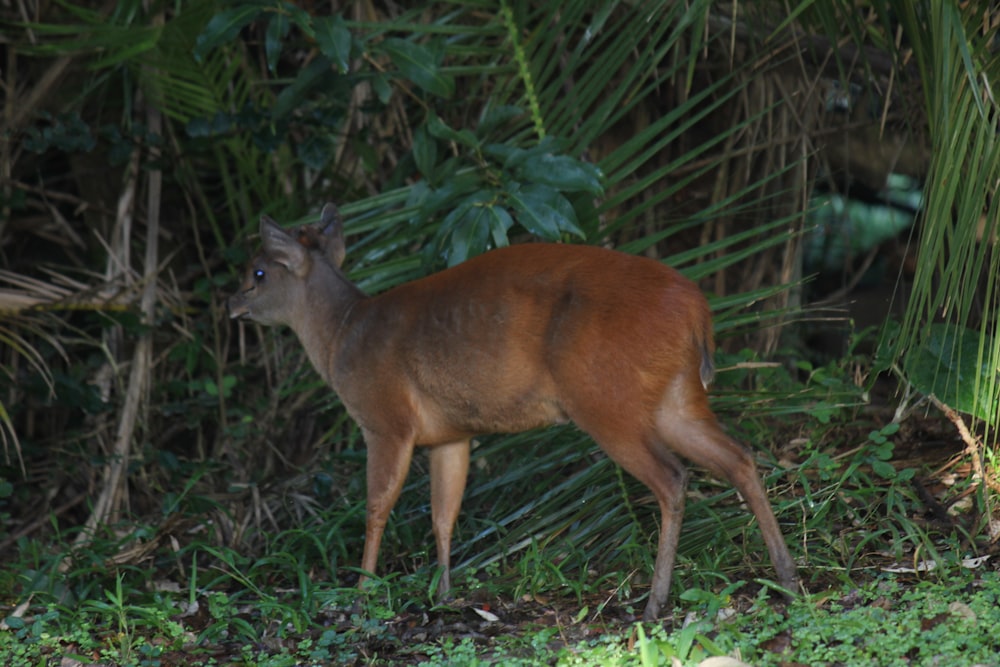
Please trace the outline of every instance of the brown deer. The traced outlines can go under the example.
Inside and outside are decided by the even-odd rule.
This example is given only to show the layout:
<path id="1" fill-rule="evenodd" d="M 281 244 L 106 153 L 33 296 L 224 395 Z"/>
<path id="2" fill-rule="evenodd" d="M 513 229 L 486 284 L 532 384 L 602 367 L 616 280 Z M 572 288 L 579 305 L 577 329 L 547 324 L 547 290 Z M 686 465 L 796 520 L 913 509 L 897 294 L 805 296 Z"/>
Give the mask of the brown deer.
<path id="1" fill-rule="evenodd" d="M 591 436 L 610 457 L 649 488 L 659 503 L 662 519 L 651 592 L 643 618 L 654 621 L 668 595 L 684 508 L 687 471 L 679 455 L 732 482 L 756 517 L 781 586 L 791 591 L 797 587 L 796 566 L 784 541 L 750 452 L 723 432 L 709 406 L 705 389 L 714 375 L 712 325 L 707 301 L 694 283 L 661 262 L 596 247 L 558 244 L 522 244 L 490 251 L 452 268 L 368 297 L 340 269 L 346 252 L 338 209 L 328 203 L 318 226 L 304 225 L 289 233 L 265 215 L 260 224 L 263 250 L 248 266 L 242 288 L 227 301 L 230 315 L 268 325 L 288 325 L 295 331 L 312 363 L 362 429 L 367 446 L 367 516 L 362 569 L 374 574 L 384 527 L 400 493 L 416 446 L 426 447 L 429 454 L 432 520 L 441 572 L 439 594 L 450 590 L 450 544 L 467 477 L 472 436 L 489 433 L 510 433 L 571 421 Z"/>

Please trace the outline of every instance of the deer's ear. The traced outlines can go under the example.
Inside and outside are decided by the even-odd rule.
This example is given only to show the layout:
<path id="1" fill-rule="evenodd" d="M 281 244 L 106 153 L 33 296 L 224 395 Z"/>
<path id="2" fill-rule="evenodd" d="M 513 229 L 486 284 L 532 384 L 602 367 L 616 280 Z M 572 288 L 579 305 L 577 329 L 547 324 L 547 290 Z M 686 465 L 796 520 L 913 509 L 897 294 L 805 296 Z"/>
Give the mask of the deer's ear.
<path id="1" fill-rule="evenodd" d="M 292 236 L 283 229 L 272 219 L 266 215 L 261 217 L 260 226 L 260 234 L 265 254 L 273 261 L 284 266 L 295 275 L 303 276 L 308 269 L 308 251 Z"/>
<path id="2" fill-rule="evenodd" d="M 321 232 L 324 238 L 324 247 L 328 257 L 336 267 L 340 267 L 344 261 L 346 250 L 343 233 L 343 223 L 338 209 L 334 203 L 327 203 L 322 210 L 320 222 Z"/>

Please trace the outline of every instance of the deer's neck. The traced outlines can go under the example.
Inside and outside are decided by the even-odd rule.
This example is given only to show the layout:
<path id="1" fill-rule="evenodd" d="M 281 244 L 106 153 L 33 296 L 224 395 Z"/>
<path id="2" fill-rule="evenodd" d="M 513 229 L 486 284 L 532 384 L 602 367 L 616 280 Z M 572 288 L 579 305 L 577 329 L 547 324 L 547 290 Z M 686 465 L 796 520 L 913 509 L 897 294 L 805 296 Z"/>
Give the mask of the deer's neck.
<path id="1" fill-rule="evenodd" d="M 333 385 L 333 374 L 335 361 L 349 324 L 351 314 L 359 303 L 368 297 L 337 270 L 308 280 L 306 292 L 310 298 L 298 308 L 298 316 L 292 327 L 306 351 L 307 355 L 314 367 L 327 384 Z"/>

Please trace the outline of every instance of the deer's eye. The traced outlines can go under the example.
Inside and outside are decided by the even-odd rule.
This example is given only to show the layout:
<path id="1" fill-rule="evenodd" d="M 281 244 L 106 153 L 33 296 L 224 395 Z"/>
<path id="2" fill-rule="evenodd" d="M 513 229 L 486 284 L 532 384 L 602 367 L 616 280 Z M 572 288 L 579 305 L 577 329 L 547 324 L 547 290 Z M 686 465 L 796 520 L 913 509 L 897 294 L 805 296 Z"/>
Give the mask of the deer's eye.
<path id="1" fill-rule="evenodd" d="M 265 277 L 265 271 L 261 269 L 256 269 L 253 273 L 254 280 L 258 283 L 263 281 Z"/>

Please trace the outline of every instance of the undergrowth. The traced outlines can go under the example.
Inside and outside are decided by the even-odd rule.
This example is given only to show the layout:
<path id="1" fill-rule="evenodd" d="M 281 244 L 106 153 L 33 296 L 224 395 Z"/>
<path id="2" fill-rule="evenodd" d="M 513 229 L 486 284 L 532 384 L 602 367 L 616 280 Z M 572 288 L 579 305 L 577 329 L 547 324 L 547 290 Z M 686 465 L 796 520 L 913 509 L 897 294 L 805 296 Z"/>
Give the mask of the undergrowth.
<path id="1" fill-rule="evenodd" d="M 352 451 L 330 454 L 329 468 L 305 475 L 279 492 L 311 509 L 282 530 L 261 533 L 263 548 L 249 553 L 220 543 L 210 516 L 192 510 L 213 505 L 192 491 L 165 517 L 144 523 L 133 521 L 102 531 L 81 547 L 73 547 L 74 531 L 62 532 L 56 518 L 48 541 L 22 537 L 0 572 L 7 612 L 0 643 L 1 664 L 48 664 L 56 658 L 121 665 L 205 665 L 410 664 L 619 665 L 694 664 L 711 655 L 733 655 L 754 664 L 947 664 L 956 654 L 986 664 L 997 642 L 985 631 L 997 623 L 997 572 L 962 570 L 957 563 L 989 549 L 975 538 L 977 515 L 959 512 L 951 528 L 921 519 L 927 510 L 914 482 L 926 471 L 892 464 L 897 443 L 912 427 L 865 418 L 857 409 L 842 407 L 819 419 L 795 419 L 794 450 L 772 445 L 776 463 L 761 462 L 774 507 L 799 562 L 807 595 L 784 607 L 775 604 L 760 534 L 728 486 L 698 474 L 692 484 L 674 579 L 673 613 L 655 627 L 634 624 L 644 604 L 655 547 L 656 513 L 645 490 L 611 464 L 572 428 L 489 440 L 476 449 L 467 505 L 456 536 L 455 599 L 438 602 L 434 594 L 438 574 L 430 548 L 426 471 L 419 460 L 387 534 L 381 572 L 360 595 L 355 587 L 364 519 L 363 493 L 349 482 L 361 463 Z M 765 411 L 736 425 L 744 440 L 768 434 L 776 440 L 793 436 Z M 786 370 L 755 379 L 758 392 L 795 382 Z M 929 564 L 924 574 L 879 575 L 881 567 Z M 513 467 L 526 448 L 540 463 L 530 475 Z M 832 403 L 849 394 L 841 389 L 809 398 Z M 969 488 L 957 483 L 947 497 L 967 497 Z M 605 519 L 598 525 L 582 520 L 596 512 Z M 765 577 L 747 585 L 748 575 Z"/>
<path id="2" fill-rule="evenodd" d="M 821 368 L 773 368 L 754 374 L 722 372 L 720 400 L 727 412 L 742 408 L 748 416 L 732 425 L 738 436 L 775 454 L 760 467 L 809 594 L 782 610 L 772 607 L 770 568 L 759 532 L 729 486 L 699 473 L 693 476 L 674 579 L 674 610 L 663 625 L 634 625 L 645 601 L 655 548 L 657 513 L 647 491 L 613 465 L 576 429 L 564 428 L 485 440 L 474 451 L 469 490 L 456 535 L 455 599 L 437 602 L 434 592 L 439 574 L 432 556 L 426 463 L 419 457 L 385 536 L 380 573 L 359 596 L 356 586 L 364 526 L 363 459 L 354 448 L 331 452 L 322 468 L 254 493 L 270 495 L 280 530 L 261 530 L 257 549 L 226 545 L 226 525 L 216 523 L 218 499 L 200 495 L 193 481 L 164 505 L 164 515 L 103 528 L 83 544 L 54 517 L 48 538 L 20 537 L 0 573 L 7 629 L 0 634 L 2 664 L 43 664 L 58 657 L 123 665 L 193 665 L 387 664 L 394 661 L 433 664 L 663 664 L 675 658 L 686 665 L 712 655 L 732 655 L 763 665 L 789 661 L 807 664 L 920 664 L 959 652 L 975 656 L 997 647 L 981 629 L 996 622 L 996 572 L 964 572 L 956 564 L 990 548 L 976 538 L 978 514 L 956 502 L 952 526 L 927 520 L 926 498 L 918 492 L 924 470 L 894 462 L 904 441 L 920 439 L 912 424 L 891 422 L 856 407 L 862 397 L 841 365 Z M 877 574 L 881 567 L 933 562 L 920 581 Z M 788 421 L 788 400 L 768 402 L 760 396 L 787 396 L 797 387 L 800 415 Z M 960 482 L 941 491 L 943 503 L 969 496 L 973 488 Z M 873 636 L 891 626 L 891 649 Z"/>
<path id="3" fill-rule="evenodd" d="M 954 568 L 935 580 L 882 574 L 859 586 L 843 585 L 799 598 L 787 606 L 777 605 L 762 587 L 755 598 L 746 598 L 747 585 L 740 581 L 716 593 L 691 588 L 682 594 L 673 624 L 611 626 L 590 620 L 553 626 L 540 618 L 513 629 L 498 621 L 496 630 L 463 634 L 445 634 L 423 640 L 403 639 L 400 625 L 371 614 L 351 616 L 349 624 L 325 627 L 315 621 L 305 628 L 283 621 L 265 625 L 251 610 L 257 605 L 250 597 L 240 602 L 223 595 L 209 595 L 205 602 L 212 630 L 195 633 L 191 614 L 176 596 L 155 595 L 140 605 L 126 604 L 110 593 L 106 603 L 94 601 L 74 609 L 51 603 L 30 620 L 7 618 L 8 629 L 0 634 L 0 657 L 5 665 L 51 664 L 53 660 L 140 666 L 187 664 L 192 667 L 229 664 L 256 665 L 398 664 L 447 665 L 696 665 L 708 657 L 727 655 L 754 665 L 993 665 L 1000 650 L 1000 640 L 992 630 L 1000 623 L 1000 575 L 995 571 L 976 572 Z M 454 623 L 461 614 L 453 611 L 442 616 L 445 623 Z"/>
<path id="4" fill-rule="evenodd" d="M 763 364 L 753 353 L 721 354 L 714 404 L 733 433 L 752 447 L 809 595 L 780 612 L 763 599 L 771 571 L 758 529 L 731 488 L 696 471 L 692 478 L 668 619 L 654 627 L 634 625 L 647 595 L 659 524 L 655 500 L 571 426 L 480 440 L 475 445 L 468 489 L 454 540 L 456 599 L 437 602 L 426 458 L 418 456 L 384 538 L 378 576 L 359 597 L 355 588 L 364 532 L 364 450 L 358 430 L 314 373 L 290 334 L 229 325 L 222 313 L 262 211 L 290 224 L 329 198 L 341 202 L 351 240 L 348 270 L 372 294 L 494 246 L 534 237 L 585 241 L 663 257 L 714 292 L 715 326 L 725 347 L 763 346 L 778 325 L 801 317 L 787 297 L 803 212 L 794 207 L 813 187 L 800 174 L 821 172 L 806 146 L 832 130 L 804 110 L 823 107 L 812 73 L 795 83 L 782 59 L 747 57 L 750 31 L 709 29 L 712 3 L 665 3 L 652 15 L 642 3 L 502 3 L 502 16 L 477 3 L 379 4 L 363 23 L 332 7 L 307 12 L 290 3 L 131 2 L 92 11 L 87 3 L 44 3 L 31 24 L 6 2 L 9 106 L 20 119 L 6 128 L 2 292 L 16 297 L 0 324 L 0 617 L 0 663 L 153 665 L 432 664 L 692 664 L 708 655 L 733 654 L 758 664 L 956 663 L 995 653 L 996 572 L 960 571 L 958 561 L 996 552 L 985 531 L 991 508 L 976 471 L 949 472 L 965 451 L 954 435 L 929 434 L 872 400 L 852 352 L 830 364 L 809 363 L 799 348 Z M 948 211 L 957 179 L 928 179 L 948 191 L 927 199 Z M 930 441 L 944 443 L 934 459 L 900 448 Z M 157 287 L 156 309 L 138 303 L 139 283 Z M 972 195 L 961 199 L 975 221 L 988 209 Z M 929 571 L 921 576 L 879 574 L 889 565 Z M 760 42 L 761 53 L 796 53 L 797 31 L 786 49 Z M 960 179 L 981 196 L 995 180 Z M 136 420 L 122 407 L 143 396 Z M 980 62 L 932 49 L 948 62 Z"/>

